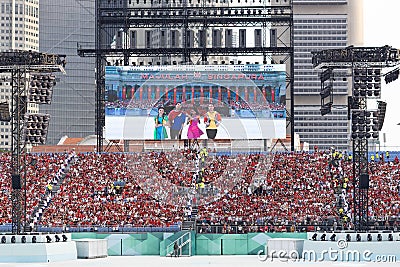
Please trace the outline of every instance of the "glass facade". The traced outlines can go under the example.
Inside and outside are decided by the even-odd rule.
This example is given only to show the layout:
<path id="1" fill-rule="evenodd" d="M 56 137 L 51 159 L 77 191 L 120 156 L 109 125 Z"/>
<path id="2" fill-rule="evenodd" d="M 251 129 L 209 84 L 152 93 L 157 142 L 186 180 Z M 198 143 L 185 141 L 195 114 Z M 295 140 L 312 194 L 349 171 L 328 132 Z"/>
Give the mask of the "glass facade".
<path id="1" fill-rule="evenodd" d="M 45 52 L 59 54 L 65 54 L 67 63 L 65 68 L 66 74 L 57 73 L 57 84 L 54 89 L 53 96 L 53 100 L 51 105 L 41 105 L 40 110 L 51 115 L 47 144 L 56 144 L 65 135 L 72 137 L 84 137 L 95 133 L 95 58 L 82 58 L 77 55 L 77 45 L 78 43 L 84 47 L 94 47 L 95 31 L 95 0 L 83 0 L 79 1 L 71 0 L 40 0 L 40 44 L 39 48 L 41 52 Z"/>

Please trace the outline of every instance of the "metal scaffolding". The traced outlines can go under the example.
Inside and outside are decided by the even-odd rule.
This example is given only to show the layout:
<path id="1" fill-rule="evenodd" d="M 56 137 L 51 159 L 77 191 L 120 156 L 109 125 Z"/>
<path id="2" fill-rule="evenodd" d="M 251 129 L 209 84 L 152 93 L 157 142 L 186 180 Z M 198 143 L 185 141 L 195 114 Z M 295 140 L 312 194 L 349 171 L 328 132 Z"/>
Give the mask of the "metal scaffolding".
<path id="1" fill-rule="evenodd" d="M 348 108 L 350 113 L 348 117 L 352 120 L 352 131 L 351 133 L 353 160 L 352 182 L 353 192 L 352 220 L 354 225 L 354 230 L 363 231 L 369 229 L 369 219 L 368 212 L 369 198 L 368 194 L 369 182 L 368 153 L 368 139 L 373 138 L 377 138 L 378 130 L 375 120 L 370 119 L 371 112 L 367 110 L 367 99 L 372 98 L 378 99 L 380 97 L 381 81 L 380 77 L 382 68 L 395 66 L 400 64 L 399 59 L 400 55 L 398 50 L 389 46 L 377 47 L 355 47 L 351 46 L 343 49 L 334 49 L 318 51 L 313 53 L 313 62 L 314 68 L 331 69 L 350 69 L 352 81 L 352 100 Z M 380 79 L 372 79 L 373 75 L 378 76 Z M 372 125 L 369 121 L 373 121 Z"/>
<path id="2" fill-rule="evenodd" d="M 154 65 L 153 59 L 158 58 L 157 65 L 173 64 L 171 57 L 177 57 L 181 60 L 174 60 L 174 64 L 210 64 L 209 58 L 215 56 L 261 56 L 265 65 L 269 59 L 288 65 L 287 80 L 290 96 L 287 100 L 290 104 L 289 122 L 291 135 L 292 149 L 294 151 L 294 88 L 293 5 L 291 0 L 279 0 L 271 2 L 270 0 L 244 0 L 245 4 L 239 0 L 124 0 L 120 1 L 104 0 L 95 0 L 96 14 L 96 34 L 94 47 L 83 47 L 78 43 L 78 54 L 83 57 L 96 57 L 96 121 L 97 151 L 103 151 L 103 131 L 105 124 L 105 68 L 108 58 L 121 58 L 121 65 L 129 65 L 132 58 L 137 59 L 149 58 Z M 246 46 L 220 45 L 206 45 L 200 37 L 194 38 L 194 43 L 188 42 L 190 35 L 188 29 L 207 31 L 214 28 L 236 28 L 238 27 L 257 27 L 262 28 L 263 35 L 261 43 L 250 47 Z M 181 33 L 182 39 L 178 45 L 173 45 L 169 43 L 154 45 L 146 44 L 141 47 L 133 40 L 134 30 L 147 31 L 146 30 L 169 30 L 178 29 Z M 272 28 L 277 29 L 276 39 L 273 44 L 267 38 L 266 31 Z"/>
<path id="3" fill-rule="evenodd" d="M 12 185 L 11 199 L 12 205 L 12 233 L 22 233 L 26 224 L 26 172 L 25 129 L 26 131 L 25 122 L 26 122 L 25 115 L 27 111 L 27 105 L 29 101 L 28 95 L 29 73 L 34 72 L 34 73 L 43 72 L 47 73 L 52 72 L 64 72 L 63 66 L 65 63 L 65 56 L 54 55 L 29 51 L 14 51 L 10 52 L 4 52 L 0 53 L 0 73 L 11 73 L 11 135 L 11 177 L 10 181 Z"/>

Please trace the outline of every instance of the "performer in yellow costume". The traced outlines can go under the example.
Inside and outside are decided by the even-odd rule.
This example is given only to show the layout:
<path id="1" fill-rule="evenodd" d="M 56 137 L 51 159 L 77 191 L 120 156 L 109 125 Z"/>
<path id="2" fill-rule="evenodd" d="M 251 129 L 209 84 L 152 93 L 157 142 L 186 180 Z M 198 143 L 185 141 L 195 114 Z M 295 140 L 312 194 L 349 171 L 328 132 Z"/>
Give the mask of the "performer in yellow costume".
<path id="1" fill-rule="evenodd" d="M 208 112 L 206 113 L 204 118 L 204 122 L 206 125 L 206 129 L 207 137 L 210 139 L 215 139 L 215 138 L 217 134 L 218 126 L 220 125 L 221 121 L 221 116 L 218 112 L 214 110 L 214 106 L 213 104 L 209 104 L 208 108 Z"/>

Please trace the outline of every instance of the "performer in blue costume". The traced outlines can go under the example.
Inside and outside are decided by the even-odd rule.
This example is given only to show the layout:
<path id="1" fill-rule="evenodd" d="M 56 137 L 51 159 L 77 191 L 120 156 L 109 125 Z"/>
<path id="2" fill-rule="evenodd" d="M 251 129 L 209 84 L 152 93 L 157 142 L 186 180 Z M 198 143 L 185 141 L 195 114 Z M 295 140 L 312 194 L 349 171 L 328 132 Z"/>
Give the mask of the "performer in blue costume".
<path id="1" fill-rule="evenodd" d="M 155 122 L 154 139 L 157 140 L 163 140 L 167 138 L 168 138 L 167 132 L 165 127 L 168 121 L 168 117 L 164 112 L 164 108 L 162 107 L 161 106 L 158 110 L 158 115 L 154 118 Z"/>

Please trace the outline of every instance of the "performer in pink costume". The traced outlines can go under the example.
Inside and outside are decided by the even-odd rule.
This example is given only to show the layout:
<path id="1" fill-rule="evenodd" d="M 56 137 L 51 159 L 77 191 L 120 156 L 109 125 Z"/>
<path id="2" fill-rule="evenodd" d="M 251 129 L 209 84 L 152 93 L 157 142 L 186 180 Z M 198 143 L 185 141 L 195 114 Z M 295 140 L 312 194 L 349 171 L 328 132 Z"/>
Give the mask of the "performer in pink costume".
<path id="1" fill-rule="evenodd" d="M 188 117 L 188 124 L 189 124 L 187 136 L 188 136 L 188 139 L 197 139 L 201 137 L 204 133 L 199 127 L 200 120 L 200 116 L 196 115 L 196 111 L 195 110 L 191 110 L 190 114 Z"/>

